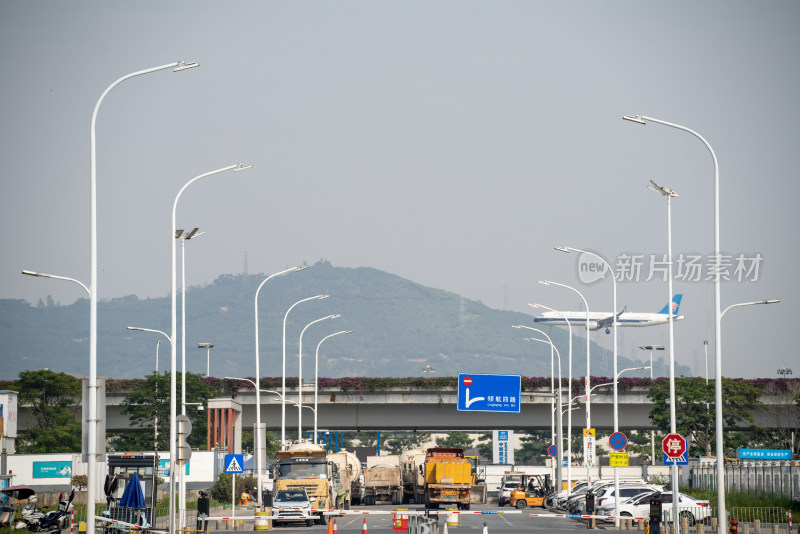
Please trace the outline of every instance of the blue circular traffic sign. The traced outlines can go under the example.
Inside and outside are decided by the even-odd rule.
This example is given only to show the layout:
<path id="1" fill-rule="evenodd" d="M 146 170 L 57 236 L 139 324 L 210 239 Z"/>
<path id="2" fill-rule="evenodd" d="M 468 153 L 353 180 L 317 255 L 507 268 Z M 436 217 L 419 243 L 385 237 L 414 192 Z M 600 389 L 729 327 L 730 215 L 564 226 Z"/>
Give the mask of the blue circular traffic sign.
<path id="1" fill-rule="evenodd" d="M 624 450 L 628 442 L 627 438 L 624 433 L 619 432 L 615 432 L 610 436 L 609 441 L 609 446 L 616 451 L 620 451 Z"/>
<path id="2" fill-rule="evenodd" d="M 549 446 L 547 451 L 549 456 L 553 457 L 557 456 L 558 450 L 557 445 L 554 444 Z"/>

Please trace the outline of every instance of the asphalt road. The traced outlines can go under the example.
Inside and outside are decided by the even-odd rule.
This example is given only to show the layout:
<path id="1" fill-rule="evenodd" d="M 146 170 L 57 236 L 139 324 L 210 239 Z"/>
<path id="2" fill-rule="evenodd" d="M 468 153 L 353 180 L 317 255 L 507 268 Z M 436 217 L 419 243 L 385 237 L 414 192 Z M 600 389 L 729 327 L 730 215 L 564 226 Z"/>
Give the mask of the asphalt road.
<path id="1" fill-rule="evenodd" d="M 538 532 L 587 531 L 586 521 L 568 518 L 530 517 L 529 513 L 551 513 L 540 508 L 527 508 L 521 512 L 509 507 L 500 508 L 496 505 L 472 505 L 471 510 L 460 515 L 460 524 L 456 526 L 448 526 L 448 534 L 482 533 L 485 522 L 489 534 L 499 533 Z M 362 534 L 365 520 L 368 534 L 394 534 L 391 514 L 378 515 L 374 512 L 390 512 L 393 507 L 389 505 L 357 507 L 359 511 L 369 511 L 370 515 L 348 515 L 336 518 L 337 534 Z M 308 527 L 301 523 L 280 525 L 272 529 L 273 532 L 306 532 L 318 534 L 327 533 L 328 525 L 316 525 Z M 447 516 L 442 514 L 438 516 L 439 534 L 443 534 Z M 425 510 L 422 506 L 408 505 L 408 510 Z M 253 531 L 253 523 L 245 524 L 244 531 Z M 609 527 L 599 523 L 597 530 L 603 530 Z M 470 513 L 468 512 L 490 512 L 481 514 Z M 499 511 L 503 513 L 490 513 Z"/>

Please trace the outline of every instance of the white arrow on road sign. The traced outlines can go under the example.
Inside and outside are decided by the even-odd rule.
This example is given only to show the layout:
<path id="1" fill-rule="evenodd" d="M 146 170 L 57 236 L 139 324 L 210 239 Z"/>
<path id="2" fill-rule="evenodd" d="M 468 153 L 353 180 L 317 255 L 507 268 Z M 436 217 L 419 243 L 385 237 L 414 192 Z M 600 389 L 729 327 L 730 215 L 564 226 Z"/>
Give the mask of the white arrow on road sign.
<path id="1" fill-rule="evenodd" d="M 472 399 L 470 399 L 469 392 L 469 388 L 466 388 L 466 396 L 465 403 L 467 408 L 468 408 L 475 402 L 481 401 L 485 400 L 485 397 L 476 397 Z"/>

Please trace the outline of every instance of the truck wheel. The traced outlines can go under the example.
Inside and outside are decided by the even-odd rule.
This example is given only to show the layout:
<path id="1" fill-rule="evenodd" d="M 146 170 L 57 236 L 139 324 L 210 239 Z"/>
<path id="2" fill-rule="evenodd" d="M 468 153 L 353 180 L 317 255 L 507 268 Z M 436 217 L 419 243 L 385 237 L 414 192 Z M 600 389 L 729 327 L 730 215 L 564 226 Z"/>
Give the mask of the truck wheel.
<path id="1" fill-rule="evenodd" d="M 318 519 L 318 524 L 322 525 L 326 525 L 328 521 L 327 516 L 326 516 L 323 514 L 321 514 Z"/>
<path id="2" fill-rule="evenodd" d="M 516 508 L 521 510 L 525 508 L 526 506 L 526 501 L 522 499 L 518 499 L 516 503 Z"/>
<path id="3" fill-rule="evenodd" d="M 351 505 L 351 501 L 350 500 L 346 500 L 344 504 L 344 509 L 346 510 L 350 510 Z"/>
<path id="4" fill-rule="evenodd" d="M 463 503 L 461 507 L 462 510 L 469 510 L 470 508 L 470 503 Z"/>

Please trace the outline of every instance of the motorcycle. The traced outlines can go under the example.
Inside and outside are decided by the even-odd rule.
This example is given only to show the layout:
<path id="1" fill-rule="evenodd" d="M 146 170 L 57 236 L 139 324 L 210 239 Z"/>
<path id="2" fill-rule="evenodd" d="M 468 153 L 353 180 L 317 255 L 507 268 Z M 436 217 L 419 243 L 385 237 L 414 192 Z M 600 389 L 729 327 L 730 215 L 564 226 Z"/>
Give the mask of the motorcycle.
<path id="1" fill-rule="evenodd" d="M 36 495 L 32 495 L 28 498 L 28 502 L 21 512 L 21 520 L 14 525 L 14 529 L 24 529 L 35 532 L 59 533 L 69 526 L 70 516 L 73 509 L 74 489 L 70 494 L 68 499 L 64 499 L 60 500 L 58 509 L 46 513 L 36 507 L 37 500 Z"/>

